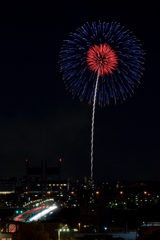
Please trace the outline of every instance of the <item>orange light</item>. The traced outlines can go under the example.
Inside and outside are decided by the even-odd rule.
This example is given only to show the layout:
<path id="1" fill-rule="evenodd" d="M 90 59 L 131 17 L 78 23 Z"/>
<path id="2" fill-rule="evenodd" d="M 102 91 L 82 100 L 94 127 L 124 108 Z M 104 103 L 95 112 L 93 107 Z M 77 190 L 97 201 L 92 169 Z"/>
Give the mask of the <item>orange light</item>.
<path id="1" fill-rule="evenodd" d="M 123 191 L 120 191 L 120 194 L 123 194 Z"/>
<path id="2" fill-rule="evenodd" d="M 99 195 L 99 191 L 96 191 L 96 194 Z"/>
<path id="3" fill-rule="evenodd" d="M 59 159 L 59 162 L 63 161 L 61 160 L 63 159 Z"/>
<path id="4" fill-rule="evenodd" d="M 144 194 L 147 194 L 147 191 L 144 191 Z"/>
<path id="5" fill-rule="evenodd" d="M 26 162 L 28 162 L 28 159 L 26 159 Z"/>
<path id="6" fill-rule="evenodd" d="M 78 223 L 79 233 L 80 231 L 80 227 L 81 223 Z"/>

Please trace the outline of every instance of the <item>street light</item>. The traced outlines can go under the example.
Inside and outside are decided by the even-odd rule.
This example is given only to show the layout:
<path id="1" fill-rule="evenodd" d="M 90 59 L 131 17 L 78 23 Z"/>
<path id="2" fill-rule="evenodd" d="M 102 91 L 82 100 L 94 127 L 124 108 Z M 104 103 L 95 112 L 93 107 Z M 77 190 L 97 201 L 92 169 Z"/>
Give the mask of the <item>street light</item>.
<path id="1" fill-rule="evenodd" d="M 60 240 L 60 233 L 63 232 L 67 232 L 71 231 L 67 228 L 61 228 L 59 229 L 58 230 L 58 240 Z"/>
<path id="2" fill-rule="evenodd" d="M 71 230 L 67 227 L 65 226 L 63 227 L 55 230 L 58 231 L 58 240 L 60 240 L 60 237 L 61 233 L 67 232 L 65 233 L 69 232 L 67 233 L 72 232 L 78 232 L 78 229 L 71 229 Z M 66 225 L 67 225 L 67 224 L 66 223 Z"/>

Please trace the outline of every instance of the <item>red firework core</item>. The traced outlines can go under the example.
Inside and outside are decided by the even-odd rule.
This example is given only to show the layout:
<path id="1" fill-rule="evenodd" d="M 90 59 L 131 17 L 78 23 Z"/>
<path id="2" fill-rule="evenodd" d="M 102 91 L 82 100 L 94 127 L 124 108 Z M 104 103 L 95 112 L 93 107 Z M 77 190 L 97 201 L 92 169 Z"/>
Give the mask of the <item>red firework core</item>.
<path id="1" fill-rule="evenodd" d="M 99 72 L 99 76 L 113 74 L 113 69 L 114 71 L 118 64 L 117 56 L 115 52 L 108 44 L 104 43 L 99 46 L 97 45 L 92 46 L 88 51 L 86 60 L 88 65 L 91 70 L 97 73 Z"/>

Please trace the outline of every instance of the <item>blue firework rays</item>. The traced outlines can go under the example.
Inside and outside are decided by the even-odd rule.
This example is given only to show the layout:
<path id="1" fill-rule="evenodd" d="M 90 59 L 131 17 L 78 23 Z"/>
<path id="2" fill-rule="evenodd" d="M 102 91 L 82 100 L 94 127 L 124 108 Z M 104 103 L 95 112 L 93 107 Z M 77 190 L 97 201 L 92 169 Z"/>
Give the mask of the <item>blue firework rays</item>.
<path id="1" fill-rule="evenodd" d="M 80 100 L 84 100 L 85 96 L 90 104 L 93 100 L 98 69 L 94 72 L 88 65 L 89 54 L 92 54 L 90 65 L 95 64 L 99 61 L 97 67 L 101 68 L 102 59 L 104 66 L 107 66 L 107 62 L 112 62 L 112 57 L 107 57 L 107 53 L 105 53 L 101 50 L 101 53 L 96 52 L 95 49 L 103 49 L 101 45 L 109 46 L 107 51 L 114 51 L 117 63 L 112 71 L 106 70 L 111 73 L 106 75 L 105 71 L 100 73 L 98 84 L 97 98 L 98 102 L 102 107 L 110 103 L 110 99 L 114 99 L 115 105 L 119 99 L 122 102 L 135 91 L 132 90 L 139 85 L 141 76 L 143 74 L 144 54 L 138 39 L 128 30 L 126 30 L 118 23 L 92 23 L 91 26 L 88 22 L 81 27 L 76 29 L 75 33 L 70 33 L 70 40 L 65 40 L 60 52 L 60 70 L 63 74 L 63 79 L 67 89 L 71 92 L 73 96 L 79 96 Z M 108 64 L 108 70 L 110 67 Z"/>

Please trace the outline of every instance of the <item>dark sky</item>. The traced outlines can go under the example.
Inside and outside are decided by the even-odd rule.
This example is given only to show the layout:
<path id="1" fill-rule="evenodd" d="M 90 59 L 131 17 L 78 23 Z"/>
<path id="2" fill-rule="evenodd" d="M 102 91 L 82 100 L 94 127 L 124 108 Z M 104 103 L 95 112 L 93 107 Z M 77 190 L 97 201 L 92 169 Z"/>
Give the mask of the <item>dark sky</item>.
<path id="1" fill-rule="evenodd" d="M 25 159 L 29 158 L 30 166 L 40 166 L 40 160 L 47 160 L 49 166 L 58 166 L 58 158 L 62 158 L 62 178 L 82 179 L 84 175 L 90 178 L 90 139 L 92 106 L 88 105 L 87 101 L 79 102 L 78 98 L 72 99 L 71 94 L 66 91 L 62 80 L 62 76 L 59 72 L 59 52 L 64 40 L 69 38 L 69 33 L 74 32 L 77 27 L 81 27 L 85 23 L 101 20 L 107 22 L 116 21 L 134 33 L 137 38 L 141 40 L 142 48 L 146 52 L 145 69 L 144 74 L 141 80 L 141 84 L 132 97 L 127 99 L 123 104 L 118 103 L 116 107 L 113 103 L 103 108 L 96 105 L 94 144 L 94 175 L 96 181 L 135 180 L 160 179 L 159 173 L 160 165 L 160 95 L 159 72 L 159 30 L 160 22 L 158 1 L 114 0 L 110 1 L 98 1 L 94 5 L 93 1 L 31 1 L 9 1 L 5 0 L 0 5 L 0 163 L 0 176 L 25 176 Z"/>

